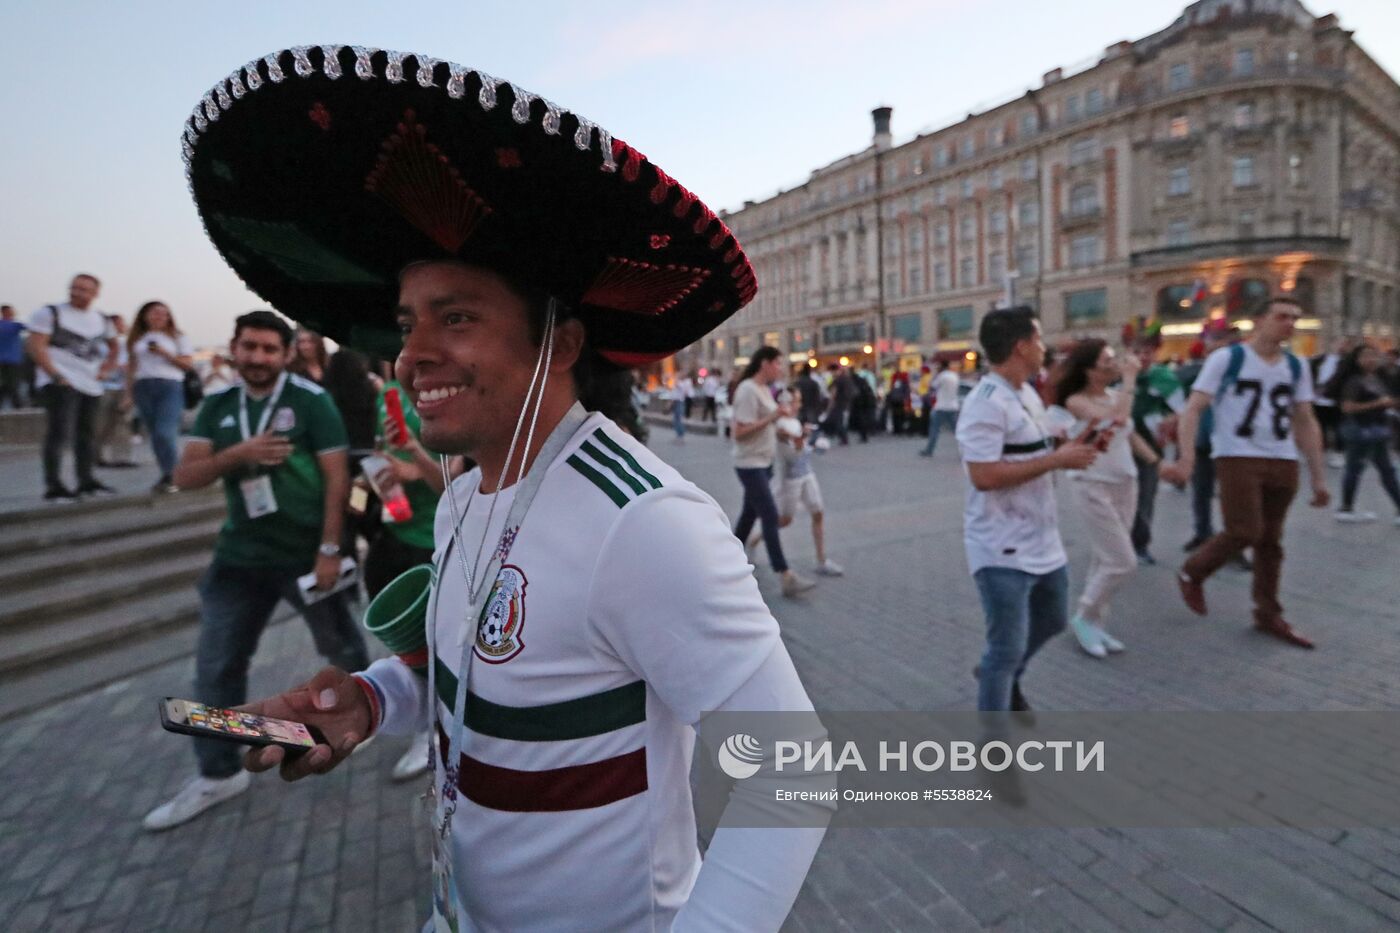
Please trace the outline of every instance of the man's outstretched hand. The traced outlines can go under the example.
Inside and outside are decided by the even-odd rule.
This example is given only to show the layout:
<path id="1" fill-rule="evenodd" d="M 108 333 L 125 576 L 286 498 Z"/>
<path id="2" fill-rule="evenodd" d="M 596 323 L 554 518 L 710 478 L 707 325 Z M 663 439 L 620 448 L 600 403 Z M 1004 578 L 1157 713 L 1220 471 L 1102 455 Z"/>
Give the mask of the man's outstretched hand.
<path id="1" fill-rule="evenodd" d="M 279 766 L 283 780 L 294 781 L 312 774 L 326 773 L 343 761 L 368 734 L 371 728 L 371 707 L 359 684 L 347 673 L 335 667 L 326 667 L 305 683 L 281 694 L 242 706 L 242 710 L 271 718 L 283 719 L 315 726 L 327 742 L 297 757 L 287 757 L 284 749 L 274 746 L 255 748 L 245 754 L 244 764 L 249 771 L 260 772 Z"/>

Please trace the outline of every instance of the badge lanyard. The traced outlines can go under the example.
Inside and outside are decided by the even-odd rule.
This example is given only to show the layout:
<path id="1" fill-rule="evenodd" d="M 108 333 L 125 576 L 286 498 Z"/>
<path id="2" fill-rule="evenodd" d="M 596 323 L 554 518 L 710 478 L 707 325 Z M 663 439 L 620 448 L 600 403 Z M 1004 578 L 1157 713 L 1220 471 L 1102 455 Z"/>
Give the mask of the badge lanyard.
<path id="1" fill-rule="evenodd" d="M 279 400 L 287 381 L 287 375 L 285 371 L 280 374 L 268 399 L 267 404 L 260 417 L 256 433 L 260 435 L 266 431 L 276 405 Z M 239 385 L 239 424 L 242 440 L 248 440 L 254 435 L 250 433 L 249 424 L 246 386 Z"/>
<path id="2" fill-rule="evenodd" d="M 466 580 L 468 601 L 464 639 L 450 727 L 442 732 L 447 738 L 446 763 L 441 761 L 442 756 L 434 756 L 433 766 L 434 784 L 441 789 L 434 810 L 435 844 L 448 838 L 456 805 L 458 774 L 462 752 L 465 705 L 477 633 L 475 629 L 478 614 L 493 590 L 496 579 L 516 539 L 512 532 L 522 523 L 550 465 L 588 417 L 588 413 L 576 402 L 549 435 L 524 480 L 518 482 L 515 497 L 508 511 L 497 545 L 481 575 L 470 574 Z M 429 730 L 435 732 L 438 726 L 436 621 L 438 602 L 445 573 L 449 572 L 448 559 L 455 544 L 462 558 L 459 538 L 460 528 L 455 528 L 437 563 L 437 585 L 433 588 L 427 618 Z M 470 498 L 461 518 L 464 522 L 472 502 Z M 482 541 L 489 533 L 489 514 Z"/>

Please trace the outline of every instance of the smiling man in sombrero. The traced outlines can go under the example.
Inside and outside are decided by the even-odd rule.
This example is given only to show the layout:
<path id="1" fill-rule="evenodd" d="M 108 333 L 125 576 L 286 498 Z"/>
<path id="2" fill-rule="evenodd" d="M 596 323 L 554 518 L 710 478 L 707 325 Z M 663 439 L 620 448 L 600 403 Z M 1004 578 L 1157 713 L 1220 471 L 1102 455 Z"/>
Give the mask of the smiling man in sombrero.
<path id="1" fill-rule="evenodd" d="M 479 467 L 448 486 L 436 518 L 434 581 L 418 639 L 396 632 L 393 657 L 353 675 L 331 668 L 254 710 L 318 725 L 329 743 L 291 761 L 273 747 L 249 753 L 246 765 L 294 779 L 329 770 L 369 735 L 434 727 L 434 923 L 440 929 L 777 929 L 793 904 L 823 830 L 718 830 L 701 865 L 688 778 L 696 723 L 707 710 L 812 710 L 738 541 L 716 502 L 586 404 L 599 376 L 669 355 L 707 333 L 754 297 L 755 274 L 736 240 L 710 209 L 635 150 L 594 124 L 512 84 L 444 61 L 365 48 L 325 46 L 277 52 L 237 70 L 205 96 L 186 127 L 183 144 L 193 194 L 211 240 L 241 279 L 279 311 L 343 343 L 397 355 L 397 374 L 420 414 L 423 445 L 440 454 L 465 454 Z"/>

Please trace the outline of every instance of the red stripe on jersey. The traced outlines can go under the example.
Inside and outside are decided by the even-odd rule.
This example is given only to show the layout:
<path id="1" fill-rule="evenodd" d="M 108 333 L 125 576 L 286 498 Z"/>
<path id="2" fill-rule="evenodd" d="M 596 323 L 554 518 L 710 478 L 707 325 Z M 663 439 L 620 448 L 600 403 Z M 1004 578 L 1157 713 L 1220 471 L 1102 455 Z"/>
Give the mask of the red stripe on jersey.
<path id="1" fill-rule="evenodd" d="M 488 764 L 465 754 L 461 755 L 458 788 L 466 798 L 483 807 L 510 812 L 558 812 L 593 808 L 617 802 L 647 790 L 646 749 L 642 747 L 634 751 L 592 763 L 537 771 L 516 770 Z M 448 741 L 439 726 L 440 752 L 445 763 Z"/>

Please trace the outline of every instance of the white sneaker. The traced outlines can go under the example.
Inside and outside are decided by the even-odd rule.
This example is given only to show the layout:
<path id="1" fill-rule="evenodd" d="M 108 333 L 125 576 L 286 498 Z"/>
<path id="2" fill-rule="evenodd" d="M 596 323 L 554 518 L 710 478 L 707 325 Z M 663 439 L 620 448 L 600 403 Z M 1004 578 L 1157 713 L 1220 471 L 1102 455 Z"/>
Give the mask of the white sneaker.
<path id="1" fill-rule="evenodd" d="M 816 581 L 802 577 L 791 571 L 789 571 L 783 575 L 782 584 L 783 597 L 792 598 L 815 587 Z"/>
<path id="2" fill-rule="evenodd" d="M 825 576 L 841 576 L 845 573 L 842 566 L 828 558 L 816 567 L 816 573 Z"/>
<path id="3" fill-rule="evenodd" d="M 1326 463 L 1329 468 L 1340 469 L 1345 465 L 1345 455 L 1333 452 L 1327 455 L 1326 459 Z"/>
<path id="4" fill-rule="evenodd" d="M 1377 515 L 1372 512 L 1359 512 L 1338 510 L 1335 514 L 1336 521 L 1343 523 L 1363 523 L 1372 522 L 1377 520 Z"/>
<path id="5" fill-rule="evenodd" d="M 416 777 L 426 772 L 429 766 L 429 751 L 431 732 L 423 731 L 415 736 L 411 745 L 395 764 L 391 773 L 391 778 L 395 781 L 406 781 Z"/>
<path id="6" fill-rule="evenodd" d="M 1125 645 L 1100 627 L 1090 623 L 1101 644 L 1110 653 L 1119 653 L 1125 651 Z"/>
<path id="7" fill-rule="evenodd" d="M 1083 651 L 1093 657 L 1102 659 L 1107 656 L 1107 648 L 1098 635 L 1100 630 L 1081 616 L 1076 614 L 1071 620 L 1070 627 L 1078 643 Z"/>
<path id="8" fill-rule="evenodd" d="M 226 778 L 211 778 L 197 776 L 185 785 L 172 799 L 149 812 L 142 821 L 145 830 L 154 831 L 169 829 L 187 822 L 210 808 L 247 790 L 251 782 L 250 773 L 241 770 L 233 776 Z"/>

